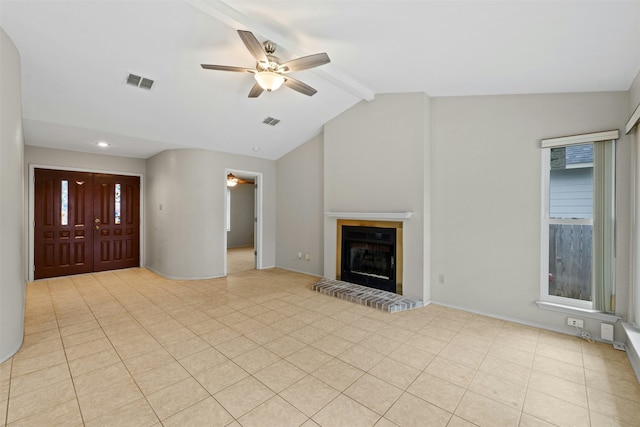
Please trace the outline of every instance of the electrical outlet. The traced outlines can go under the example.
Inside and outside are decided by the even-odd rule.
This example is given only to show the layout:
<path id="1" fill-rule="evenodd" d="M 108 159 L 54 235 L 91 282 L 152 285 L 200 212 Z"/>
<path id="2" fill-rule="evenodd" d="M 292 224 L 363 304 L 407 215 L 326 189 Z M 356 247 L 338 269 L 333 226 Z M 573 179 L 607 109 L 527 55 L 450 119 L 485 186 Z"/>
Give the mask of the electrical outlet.
<path id="1" fill-rule="evenodd" d="M 579 328 L 583 328 L 584 326 L 584 322 L 582 319 L 570 318 L 571 317 L 567 318 L 567 325 L 570 326 L 574 326 Z"/>
<path id="2" fill-rule="evenodd" d="M 305 261 L 310 261 L 311 258 L 311 254 L 309 253 L 305 253 Z"/>
<path id="3" fill-rule="evenodd" d="M 614 328 L 613 324 L 603 323 L 601 323 L 601 339 L 606 341 L 610 341 L 610 342 L 614 341 Z"/>

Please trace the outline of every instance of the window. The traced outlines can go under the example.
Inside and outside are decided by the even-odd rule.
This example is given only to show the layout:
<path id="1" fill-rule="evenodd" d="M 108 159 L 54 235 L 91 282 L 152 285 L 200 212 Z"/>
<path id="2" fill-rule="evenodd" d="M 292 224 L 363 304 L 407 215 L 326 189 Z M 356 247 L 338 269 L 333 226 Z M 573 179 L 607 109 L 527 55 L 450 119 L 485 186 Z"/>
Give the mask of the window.
<path id="1" fill-rule="evenodd" d="M 61 225 L 68 225 L 68 215 L 69 211 L 68 200 L 68 192 L 69 194 L 68 185 L 68 180 L 61 180 L 61 200 L 60 209 Z"/>
<path id="2" fill-rule="evenodd" d="M 114 190 L 115 198 L 114 196 L 115 201 L 114 212 L 114 224 L 118 224 L 117 225 L 121 224 L 121 184 L 116 182 Z"/>
<path id="3" fill-rule="evenodd" d="M 618 137 L 617 131 L 547 140 L 543 140 L 544 208 L 542 223 L 542 261 L 541 300 L 605 312 L 615 312 L 614 264 L 615 148 L 614 139 Z M 604 137 L 612 139 L 599 140 Z"/>

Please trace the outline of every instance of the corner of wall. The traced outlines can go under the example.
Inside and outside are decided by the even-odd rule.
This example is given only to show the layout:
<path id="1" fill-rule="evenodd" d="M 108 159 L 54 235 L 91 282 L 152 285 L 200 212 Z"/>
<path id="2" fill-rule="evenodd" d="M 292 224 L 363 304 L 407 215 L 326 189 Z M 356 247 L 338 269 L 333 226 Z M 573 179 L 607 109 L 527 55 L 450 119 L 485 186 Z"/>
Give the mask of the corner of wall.
<path id="1" fill-rule="evenodd" d="M 640 330 L 632 325 L 626 323 L 622 324 L 624 330 L 627 337 L 627 355 L 630 362 L 638 380 L 640 383 Z"/>
<path id="2" fill-rule="evenodd" d="M 630 113 L 634 111 L 636 107 L 640 104 L 640 69 L 636 75 L 636 76 L 629 89 L 630 109 Z"/>
<path id="3" fill-rule="evenodd" d="M 423 301 L 429 301 L 431 298 L 431 282 L 433 275 L 431 270 L 432 234 L 431 230 L 432 224 L 432 169 L 431 165 L 432 159 L 432 136 L 431 97 L 425 93 L 424 98 L 424 152 L 423 169 L 424 205 L 423 209 L 424 215 L 424 223 L 423 228 L 424 232 L 423 245 L 424 268 L 423 273 Z"/>
<path id="4" fill-rule="evenodd" d="M 324 157 L 324 133 L 316 136 L 276 161 L 276 202 L 277 206 L 276 233 L 276 265 L 281 268 L 322 277 L 326 257 L 323 237 L 324 223 Z"/>
<path id="5" fill-rule="evenodd" d="M 26 289 L 24 236 L 25 232 L 24 207 L 24 144 L 22 128 L 21 79 L 21 68 L 19 52 L 7 34 L 0 27 L 0 75 L 2 79 L 0 86 L 0 168 L 2 172 L 2 179 L 0 183 L 0 198 L 3 202 L 0 206 L 0 269 L 0 338 L 0 362 L 12 356 L 21 347 L 24 333 L 24 324 Z"/>

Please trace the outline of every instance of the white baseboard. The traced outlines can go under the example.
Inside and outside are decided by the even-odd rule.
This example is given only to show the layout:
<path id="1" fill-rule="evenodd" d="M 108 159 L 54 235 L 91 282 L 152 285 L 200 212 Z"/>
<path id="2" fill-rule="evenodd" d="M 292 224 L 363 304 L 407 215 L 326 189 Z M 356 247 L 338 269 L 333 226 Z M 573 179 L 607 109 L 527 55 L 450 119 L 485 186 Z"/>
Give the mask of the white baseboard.
<path id="1" fill-rule="evenodd" d="M 144 266 L 143 268 L 145 268 L 165 278 L 173 280 L 189 281 L 192 280 L 200 280 L 213 279 L 225 277 L 224 275 L 213 276 L 197 277 L 185 277 L 173 276 L 167 275 L 153 268 L 148 266 Z"/>
<path id="2" fill-rule="evenodd" d="M 565 334 L 570 335 L 575 335 L 573 334 L 569 334 L 566 330 L 562 328 L 558 328 L 544 324 L 534 322 L 524 321 L 524 320 L 507 316 L 497 315 L 493 313 L 487 312 L 480 310 L 473 309 L 461 306 L 453 305 L 436 301 L 432 301 L 433 304 L 440 305 L 447 307 L 464 311 L 488 317 L 528 326 L 551 331 Z M 577 333 L 575 336 L 579 336 Z"/>
<path id="3" fill-rule="evenodd" d="M 307 275 L 314 277 L 322 278 L 323 276 L 308 272 L 290 268 L 286 267 L 278 266 L 273 267 L 276 268 L 284 270 Z"/>
<path id="4" fill-rule="evenodd" d="M 432 301 L 433 304 L 440 305 L 488 317 L 506 321 L 536 328 L 541 329 L 573 336 L 580 337 L 580 332 L 572 333 L 569 332 L 565 329 L 560 327 L 556 327 L 545 324 L 534 322 L 525 321 L 521 319 L 504 316 L 482 311 L 454 305 L 443 303 L 436 301 Z M 618 341 L 613 342 L 600 340 L 598 337 L 591 337 L 596 341 L 602 342 L 608 344 L 618 343 Z"/>

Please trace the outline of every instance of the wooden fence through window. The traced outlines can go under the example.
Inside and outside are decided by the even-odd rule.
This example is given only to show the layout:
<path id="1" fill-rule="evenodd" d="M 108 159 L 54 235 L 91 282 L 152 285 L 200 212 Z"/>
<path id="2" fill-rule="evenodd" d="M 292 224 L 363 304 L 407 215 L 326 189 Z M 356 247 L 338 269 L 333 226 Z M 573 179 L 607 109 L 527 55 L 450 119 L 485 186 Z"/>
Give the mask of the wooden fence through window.
<path id="1" fill-rule="evenodd" d="M 592 225 L 551 224 L 549 230 L 549 295 L 559 296 L 588 301 L 592 301 Z"/>

